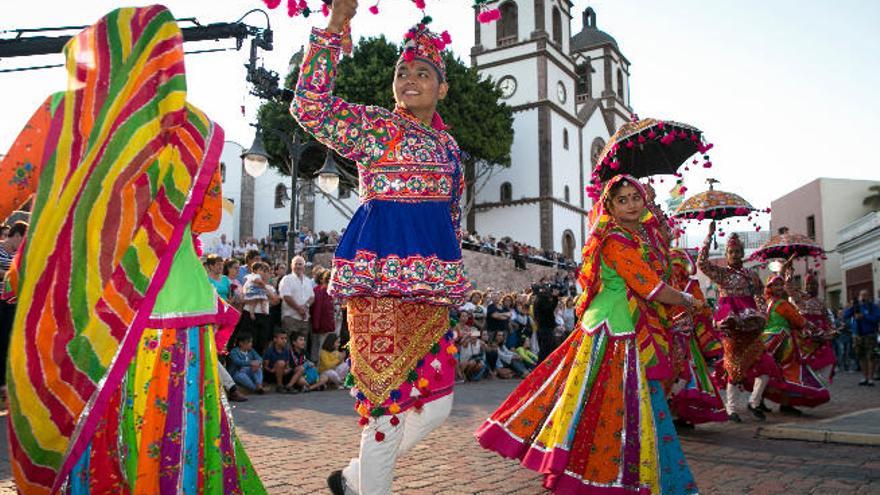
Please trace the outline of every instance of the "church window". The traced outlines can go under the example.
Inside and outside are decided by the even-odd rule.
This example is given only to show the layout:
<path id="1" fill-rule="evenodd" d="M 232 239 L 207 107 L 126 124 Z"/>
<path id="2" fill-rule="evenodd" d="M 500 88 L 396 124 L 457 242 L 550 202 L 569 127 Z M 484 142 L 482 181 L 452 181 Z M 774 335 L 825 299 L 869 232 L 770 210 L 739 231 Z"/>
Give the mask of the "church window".
<path id="1" fill-rule="evenodd" d="M 591 149 L 591 163 L 593 168 L 595 168 L 600 154 L 604 148 L 606 143 L 600 138 L 595 138 L 592 144 Z"/>
<path id="2" fill-rule="evenodd" d="M 568 185 L 567 184 L 564 188 L 564 196 L 565 202 L 570 203 L 570 189 Z"/>
<path id="3" fill-rule="evenodd" d="M 592 74 L 594 71 L 591 64 L 591 58 L 587 57 L 585 61 L 576 66 L 577 83 L 576 90 L 578 101 L 581 101 L 592 97 Z"/>
<path id="4" fill-rule="evenodd" d="M 512 199 L 512 186 L 510 182 L 505 182 L 501 185 L 500 192 L 500 201 L 503 203 L 509 203 Z"/>
<path id="5" fill-rule="evenodd" d="M 553 28 L 552 36 L 553 40 L 557 45 L 561 47 L 562 43 L 563 36 L 562 29 L 562 24 L 561 15 L 558 7 L 554 6 L 552 13 L 552 30 Z"/>
<path id="6" fill-rule="evenodd" d="M 816 239 L 816 223 L 814 215 L 809 215 L 806 220 L 807 226 L 807 236 L 814 240 Z"/>
<path id="7" fill-rule="evenodd" d="M 571 230 L 567 230 L 563 233 L 562 246 L 562 253 L 564 258 L 569 261 L 574 260 L 575 242 L 574 234 Z"/>
<path id="8" fill-rule="evenodd" d="M 515 2 L 509 0 L 501 5 L 499 9 L 501 13 L 501 19 L 496 23 L 497 37 L 497 45 L 500 47 L 512 44 L 516 42 L 518 38 L 518 9 Z"/>
<path id="9" fill-rule="evenodd" d="M 220 162 L 221 182 L 224 183 L 226 182 L 226 166 L 225 162 Z"/>
<path id="10" fill-rule="evenodd" d="M 569 134 L 567 129 L 563 129 L 563 145 L 564 149 L 568 150 L 569 148 Z"/>
<path id="11" fill-rule="evenodd" d="M 624 79 L 622 70 L 619 67 L 617 70 L 617 93 L 618 97 L 622 100 L 624 99 Z"/>
<path id="12" fill-rule="evenodd" d="M 276 185 L 275 191 L 275 195 L 274 206 L 277 209 L 285 207 L 285 201 L 289 199 L 287 194 L 287 190 L 285 185 L 280 183 Z"/>

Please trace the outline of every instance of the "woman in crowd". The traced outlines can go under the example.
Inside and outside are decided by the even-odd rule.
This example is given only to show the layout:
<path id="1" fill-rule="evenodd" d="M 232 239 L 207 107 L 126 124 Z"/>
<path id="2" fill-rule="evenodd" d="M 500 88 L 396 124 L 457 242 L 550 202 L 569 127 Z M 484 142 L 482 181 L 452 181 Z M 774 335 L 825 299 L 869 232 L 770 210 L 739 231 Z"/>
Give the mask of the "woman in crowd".
<path id="1" fill-rule="evenodd" d="M 688 494 L 698 492 L 682 452 L 672 422 L 660 380 L 650 379 L 644 363 L 654 361 L 651 345 L 643 346 L 641 341 L 665 330 L 657 313 L 660 305 L 696 306 L 700 304 L 690 295 L 668 287 L 657 275 L 663 268 L 646 238 L 657 223 L 645 210 L 645 192 L 636 179 L 621 174 L 609 181 L 590 215 L 591 230 L 584 248 L 580 281 L 585 289 L 578 306 L 581 322 L 574 333 L 519 385 L 476 434 L 481 445 L 504 456 L 520 459 L 524 466 L 545 474 L 544 487 L 559 493 L 597 493 Z"/>
<path id="2" fill-rule="evenodd" d="M 224 265 L 222 258 L 214 254 L 209 254 L 206 258 L 204 263 L 208 276 L 209 281 L 214 287 L 220 297 L 225 301 L 230 302 L 232 294 L 232 285 L 230 279 L 222 273 Z"/>
<path id="3" fill-rule="evenodd" d="M 223 264 L 223 274 L 230 282 L 231 287 L 230 288 L 230 303 L 235 307 L 239 309 L 241 308 L 241 292 L 242 284 L 239 282 L 238 277 L 240 270 L 240 263 L 238 259 L 232 258 L 227 260 Z"/>
<path id="4" fill-rule="evenodd" d="M 709 249 L 715 230 L 715 225 L 713 221 L 698 257 L 697 266 L 711 281 L 718 285 L 720 295 L 714 314 L 714 323 L 722 335 L 723 359 L 716 364 L 716 376 L 726 385 L 725 406 L 730 419 L 737 422 L 741 421 L 737 409 L 742 387 L 751 387 L 747 408 L 760 422 L 766 419 L 761 403 L 764 391 L 771 376 L 778 376 L 780 371 L 772 356 L 766 352 L 761 336 L 767 318 L 757 307 L 756 298 L 761 297 L 762 283 L 756 274 L 743 266 L 744 246 L 736 233 L 729 235 L 726 250 L 727 266 L 714 265 L 709 259 Z"/>
<path id="5" fill-rule="evenodd" d="M 323 348 L 323 342 L 330 334 L 334 334 L 336 330 L 336 324 L 333 300 L 328 294 L 327 290 L 330 277 L 330 270 L 322 269 L 314 274 L 314 300 L 309 309 L 312 334 L 312 338 L 317 339 L 317 346 Z"/>
<path id="6" fill-rule="evenodd" d="M 829 401 L 830 394 L 811 368 L 804 360 L 798 344 L 801 336 L 813 333 L 813 325 L 802 316 L 794 305 L 788 301 L 783 278 L 777 275 L 769 279 L 765 290 L 768 307 L 767 323 L 763 331 L 763 339 L 767 350 L 774 358 L 781 369 L 782 374 L 772 378 L 764 394 L 767 398 L 780 404 L 780 412 L 796 415 L 802 414 L 795 406 L 815 407 Z"/>
<path id="7" fill-rule="evenodd" d="M 350 369 L 344 352 L 340 351 L 340 343 L 336 333 L 331 333 L 326 336 L 319 352 L 319 357 L 318 370 L 322 378 L 326 377 L 327 382 L 337 387 L 342 387 L 348 374 Z"/>

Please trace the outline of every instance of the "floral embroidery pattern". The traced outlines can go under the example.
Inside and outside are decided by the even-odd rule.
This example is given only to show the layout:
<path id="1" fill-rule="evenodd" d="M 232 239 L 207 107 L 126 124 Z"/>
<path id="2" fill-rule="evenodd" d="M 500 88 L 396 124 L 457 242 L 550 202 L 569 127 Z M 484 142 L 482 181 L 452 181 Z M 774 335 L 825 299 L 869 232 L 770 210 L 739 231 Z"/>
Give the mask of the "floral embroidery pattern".
<path id="1" fill-rule="evenodd" d="M 15 168 L 13 176 L 10 180 L 9 184 L 17 187 L 26 189 L 31 187 L 31 184 L 34 168 L 30 162 L 26 162 Z"/>
<path id="2" fill-rule="evenodd" d="M 373 253 L 363 250 L 358 252 L 353 260 L 335 258 L 333 262 L 333 271 L 329 292 L 332 296 L 346 298 L 371 295 L 378 297 L 391 296 L 411 298 L 426 298 L 437 304 L 449 304 L 464 297 L 469 285 L 464 275 L 463 261 L 445 261 L 433 256 L 412 256 L 403 259 L 395 256 L 379 258 Z"/>

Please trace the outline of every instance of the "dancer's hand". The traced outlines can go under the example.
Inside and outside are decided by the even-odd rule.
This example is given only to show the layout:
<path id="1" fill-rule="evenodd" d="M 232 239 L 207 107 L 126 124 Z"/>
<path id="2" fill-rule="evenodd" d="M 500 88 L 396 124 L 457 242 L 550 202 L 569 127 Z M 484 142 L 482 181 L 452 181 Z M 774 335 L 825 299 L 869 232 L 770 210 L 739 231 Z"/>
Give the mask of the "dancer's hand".
<path id="1" fill-rule="evenodd" d="M 342 33 L 353 17 L 355 16 L 358 4 L 357 0 L 333 0 L 331 13 L 329 22 L 327 27 L 327 31 L 338 33 Z"/>
<path id="2" fill-rule="evenodd" d="M 716 224 L 715 220 L 711 220 L 709 227 L 709 230 L 706 239 L 705 243 L 706 242 L 708 243 L 712 238 L 716 231 Z"/>

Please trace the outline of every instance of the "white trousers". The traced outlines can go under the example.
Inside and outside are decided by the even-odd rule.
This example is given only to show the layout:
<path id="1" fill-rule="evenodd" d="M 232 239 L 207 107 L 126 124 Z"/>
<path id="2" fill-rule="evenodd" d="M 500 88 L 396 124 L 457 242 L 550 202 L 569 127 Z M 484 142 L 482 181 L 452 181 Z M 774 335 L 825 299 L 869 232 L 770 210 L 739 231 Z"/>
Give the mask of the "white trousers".
<path id="1" fill-rule="evenodd" d="M 346 495 L 390 495 L 394 476 L 394 468 L 398 458 L 408 452 L 411 448 L 444 422 L 450 413 L 454 396 L 451 394 L 442 398 L 426 403 L 420 412 L 410 409 L 398 416 L 401 422 L 396 426 L 390 425 L 391 415 L 386 415 L 372 419 L 362 432 L 359 458 L 353 458 L 343 472 Z M 378 430 L 385 435 L 383 441 L 377 443 L 375 436 Z"/>
<path id="2" fill-rule="evenodd" d="M 218 363 L 218 375 L 221 384 L 223 388 L 227 391 L 236 385 L 235 384 L 234 380 L 227 370 L 223 365 Z"/>
<path id="3" fill-rule="evenodd" d="M 727 414 L 737 413 L 739 397 L 745 394 L 745 391 L 739 386 L 728 382 L 726 390 L 725 407 Z M 768 375 L 762 375 L 754 379 L 753 389 L 747 403 L 754 408 L 761 403 L 764 391 L 768 383 L 769 379 Z"/>

